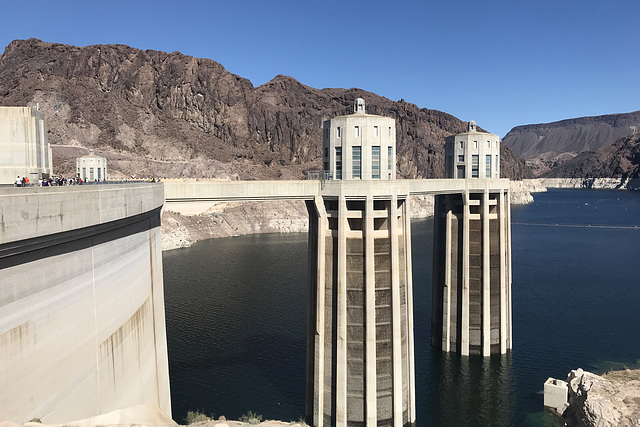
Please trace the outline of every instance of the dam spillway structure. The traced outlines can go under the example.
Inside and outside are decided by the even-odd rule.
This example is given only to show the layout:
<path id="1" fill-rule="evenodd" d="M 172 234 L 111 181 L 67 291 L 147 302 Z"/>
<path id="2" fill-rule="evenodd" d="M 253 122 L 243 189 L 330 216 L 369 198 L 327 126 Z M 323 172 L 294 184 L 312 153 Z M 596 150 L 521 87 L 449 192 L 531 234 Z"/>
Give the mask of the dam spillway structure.
<path id="1" fill-rule="evenodd" d="M 432 295 L 432 345 L 446 352 L 454 352 L 463 355 L 480 355 L 503 354 L 512 348 L 511 283 L 510 205 L 508 184 L 502 188 L 488 186 L 484 188 L 476 187 L 459 193 L 437 195 L 435 201 L 434 226 L 434 249 Z M 445 178 L 499 182 L 500 159 L 499 137 L 495 135 L 478 131 L 476 125 L 472 120 L 467 132 L 447 137 L 445 144 Z"/>
<path id="2" fill-rule="evenodd" d="M 409 200 L 409 186 L 395 180 L 395 120 L 366 113 L 364 101 L 359 97 L 354 104 L 354 114 L 336 117 L 323 123 L 323 157 L 325 178 L 320 195 L 307 202 L 310 221 L 309 237 L 310 297 L 307 361 L 307 418 L 315 426 L 400 426 L 415 421 L 415 397 Z"/>

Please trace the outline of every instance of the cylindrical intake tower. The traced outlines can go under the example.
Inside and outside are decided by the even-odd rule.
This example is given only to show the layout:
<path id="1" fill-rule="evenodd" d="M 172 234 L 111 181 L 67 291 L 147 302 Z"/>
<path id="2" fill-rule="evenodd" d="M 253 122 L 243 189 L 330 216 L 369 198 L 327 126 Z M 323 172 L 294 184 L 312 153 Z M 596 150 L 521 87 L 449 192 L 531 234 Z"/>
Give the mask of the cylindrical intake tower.
<path id="1" fill-rule="evenodd" d="M 320 195 L 307 203 L 310 218 L 309 235 L 310 296 L 307 362 L 307 419 L 314 427 L 345 426 L 363 427 L 400 426 L 415 421 L 415 395 L 410 238 L 410 221 L 408 203 L 408 187 L 395 179 L 395 123 L 393 119 L 365 113 L 364 101 L 359 98 L 354 101 L 354 114 L 335 118 L 324 123 L 325 181 Z"/>
<path id="2" fill-rule="evenodd" d="M 511 276 L 510 211 L 509 190 L 498 177 L 498 136 L 477 131 L 472 121 L 467 132 L 446 138 L 446 168 L 449 178 L 475 179 L 486 180 L 487 184 L 484 189 L 436 196 L 434 219 L 434 249 L 432 301 L 432 345 L 448 352 L 456 352 L 462 355 L 478 355 L 503 354 L 512 348 L 511 317 Z"/>

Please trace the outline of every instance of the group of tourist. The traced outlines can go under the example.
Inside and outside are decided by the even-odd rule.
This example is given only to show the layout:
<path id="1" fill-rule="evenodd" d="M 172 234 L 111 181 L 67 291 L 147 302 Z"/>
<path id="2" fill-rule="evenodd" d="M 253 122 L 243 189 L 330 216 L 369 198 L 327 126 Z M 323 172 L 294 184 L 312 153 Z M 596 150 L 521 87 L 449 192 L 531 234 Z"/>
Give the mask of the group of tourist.
<path id="1" fill-rule="evenodd" d="M 47 178 L 40 178 L 38 181 L 38 186 L 43 187 L 57 186 L 76 185 L 81 185 L 87 182 L 78 177 L 67 178 L 63 177 L 49 177 Z M 17 176 L 15 182 L 15 187 L 24 187 L 32 185 L 28 177 L 23 177 Z"/>
<path id="2" fill-rule="evenodd" d="M 50 186 L 55 186 L 76 185 L 86 183 L 82 179 L 74 177 L 73 178 L 55 177 L 50 177 L 48 178 L 44 178 L 39 180 L 39 186 L 45 187 Z"/>

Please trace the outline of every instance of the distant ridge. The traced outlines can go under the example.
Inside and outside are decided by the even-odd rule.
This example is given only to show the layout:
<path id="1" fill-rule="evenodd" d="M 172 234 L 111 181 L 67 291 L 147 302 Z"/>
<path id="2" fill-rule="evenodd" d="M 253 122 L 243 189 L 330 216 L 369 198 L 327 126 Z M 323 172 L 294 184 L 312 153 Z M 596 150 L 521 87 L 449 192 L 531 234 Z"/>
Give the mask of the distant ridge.
<path id="1" fill-rule="evenodd" d="M 543 177 L 572 178 L 614 178 L 629 179 L 640 178 L 640 133 L 636 133 L 622 138 L 612 145 L 595 151 L 589 151 L 581 153 L 572 159 L 544 174 Z"/>
<path id="2" fill-rule="evenodd" d="M 442 177 L 444 172 L 444 137 L 466 130 L 466 123 L 447 113 L 418 107 L 402 100 L 396 102 L 359 89 L 317 89 L 306 86 L 290 77 L 280 75 L 262 86 L 254 87 L 249 80 L 230 73 L 220 64 L 212 60 L 195 58 L 181 54 L 137 49 L 122 45 L 99 45 L 79 47 L 31 39 L 12 41 L 0 57 L 0 106 L 38 106 L 47 118 L 50 142 L 54 145 L 54 173 L 66 175 L 74 173 L 76 156 L 91 148 L 108 159 L 112 176 L 223 177 L 248 179 L 303 178 L 307 170 L 321 168 L 321 122 L 336 115 L 349 113 L 354 99 L 360 96 L 366 100 L 368 112 L 395 118 L 397 124 L 398 172 L 401 177 Z M 530 173 L 521 160 L 505 149 L 504 174 L 512 178 L 528 177 Z"/>
<path id="3" fill-rule="evenodd" d="M 513 128 L 503 139 L 503 144 L 509 147 L 516 154 L 526 160 L 528 165 L 542 172 L 558 166 L 569 159 L 584 151 L 597 150 L 611 145 L 619 139 L 640 131 L 640 110 L 636 112 L 569 119 L 550 123 L 526 125 Z"/>

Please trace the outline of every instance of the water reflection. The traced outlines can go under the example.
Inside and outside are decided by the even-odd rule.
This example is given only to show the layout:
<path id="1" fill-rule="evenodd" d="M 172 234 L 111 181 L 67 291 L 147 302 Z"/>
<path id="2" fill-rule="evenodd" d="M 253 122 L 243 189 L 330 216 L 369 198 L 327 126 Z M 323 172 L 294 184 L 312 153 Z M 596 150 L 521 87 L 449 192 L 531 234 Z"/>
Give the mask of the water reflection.
<path id="1" fill-rule="evenodd" d="M 480 425 L 505 426 L 513 425 L 513 421 L 510 416 L 512 403 L 512 383 L 511 376 L 512 366 L 510 354 L 487 357 L 467 357 L 444 353 L 434 352 L 432 358 L 433 373 L 439 373 L 431 378 L 435 382 L 433 390 L 435 395 L 433 401 L 438 403 L 433 410 L 434 420 L 437 425 L 449 425 L 453 422 L 460 426 L 476 426 Z"/>

